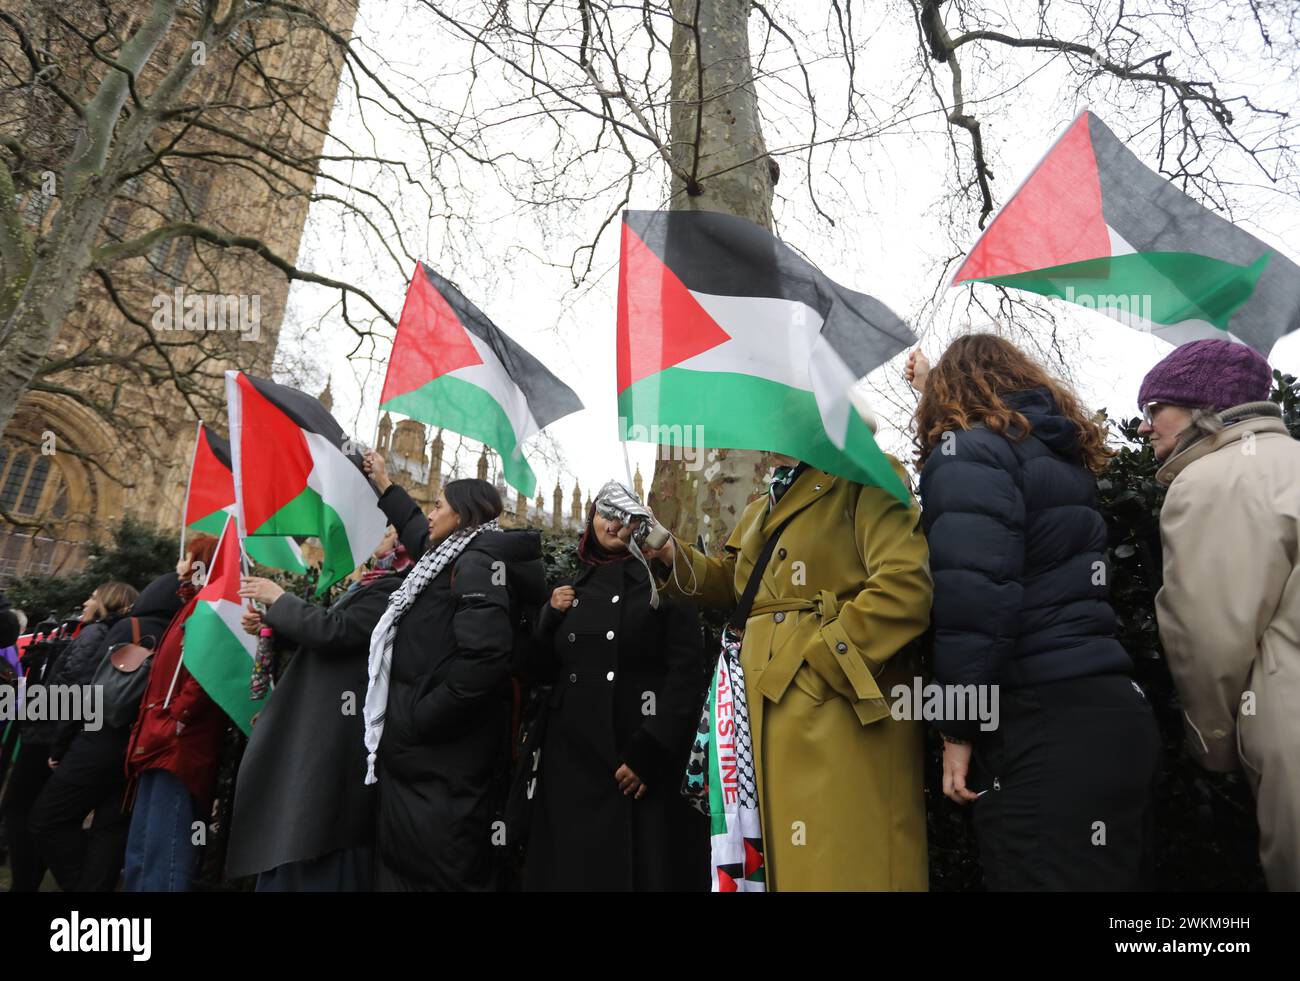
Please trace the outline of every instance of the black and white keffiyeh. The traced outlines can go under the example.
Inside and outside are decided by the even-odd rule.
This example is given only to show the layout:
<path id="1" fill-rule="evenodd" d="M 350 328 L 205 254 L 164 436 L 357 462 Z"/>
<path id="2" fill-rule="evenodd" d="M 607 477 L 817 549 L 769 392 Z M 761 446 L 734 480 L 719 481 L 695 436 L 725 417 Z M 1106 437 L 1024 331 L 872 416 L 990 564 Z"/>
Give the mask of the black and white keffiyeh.
<path id="1" fill-rule="evenodd" d="M 367 785 L 376 783 L 375 766 L 378 747 L 383 734 L 389 689 L 392 654 L 398 624 L 417 598 L 432 581 L 461 554 L 470 542 L 482 532 L 500 530 L 498 522 L 494 519 L 472 527 L 455 531 L 434 548 L 424 553 L 401 585 L 390 594 L 387 608 L 372 632 L 368 668 L 368 683 L 363 713 L 365 727 L 364 740 L 367 751 L 367 770 L 364 781 Z"/>

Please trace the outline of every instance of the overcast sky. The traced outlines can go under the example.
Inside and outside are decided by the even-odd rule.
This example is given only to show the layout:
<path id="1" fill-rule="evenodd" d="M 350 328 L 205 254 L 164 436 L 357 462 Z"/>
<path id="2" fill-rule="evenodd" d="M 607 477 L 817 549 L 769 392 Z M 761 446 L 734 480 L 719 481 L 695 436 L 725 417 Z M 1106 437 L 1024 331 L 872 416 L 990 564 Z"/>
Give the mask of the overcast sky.
<path id="1" fill-rule="evenodd" d="M 457 199 L 474 215 L 475 249 L 453 239 L 464 229 L 423 217 L 427 204 L 393 183 L 390 202 L 410 232 L 405 244 L 459 284 L 473 302 L 575 390 L 587 408 L 549 428 L 565 454 L 563 471 L 531 456 L 547 501 L 558 476 L 568 494 L 576 475 L 585 492 L 624 470 L 614 397 L 618 229 L 603 236 L 589 281 L 576 291 L 564 266 L 573 250 L 593 238 L 608 205 L 604 200 L 573 211 L 565 221 L 537 222 L 489 178 L 465 168 Z M 778 233 L 841 284 L 880 298 L 924 334 L 921 345 L 933 359 L 942 352 L 943 341 L 968 321 L 966 288 L 947 291 L 933 320 L 921 312 L 942 279 L 938 262 L 972 245 L 978 233 L 973 220 L 951 225 L 945 200 L 952 163 L 946 133 L 932 93 L 915 97 L 923 115 L 847 150 L 829 150 L 814 157 L 811 179 L 835 226 L 815 214 L 807 189 L 807 161 L 784 155 L 775 211 Z M 1061 61 L 1041 54 L 994 52 L 1009 63 L 1001 76 L 967 66 L 968 92 L 975 92 L 994 169 L 996 202 L 1003 203 L 1061 130 L 1095 93 L 1077 94 Z M 373 362 L 345 357 L 353 343 L 327 291 L 294 284 L 281 343 L 287 353 L 301 352 L 322 380 L 330 374 L 338 420 L 364 442 L 373 440 L 387 341 Z M 1086 403 L 1133 416 L 1140 377 L 1171 347 L 1100 315 L 1056 301 L 1042 301 L 1058 318 L 1055 344 L 1066 353 Z M 384 0 L 363 0 L 355 32 L 367 42 L 389 85 L 414 97 L 464 89 L 464 53 L 425 12 L 398 19 Z M 299 263 L 315 271 L 359 282 L 397 317 L 410 269 L 399 274 L 334 211 L 315 205 L 307 221 Z M 889 3 L 877 22 L 859 28 L 869 47 L 858 57 L 857 82 L 871 113 L 884 117 L 913 85 L 915 30 Z M 1296 199 L 1269 187 L 1248 161 L 1223 153 L 1215 166 L 1231 182 L 1234 220 L 1294 260 L 1300 209 Z M 363 123 L 346 80 L 333 116 L 332 135 L 353 148 L 377 148 L 418 168 L 422 157 L 407 131 L 371 111 Z M 807 139 L 794 87 L 797 67 L 789 57 L 758 85 L 769 149 Z M 908 401 L 898 379 L 903 356 L 871 376 L 885 449 L 904 456 Z M 1234 91 L 1288 110 L 1295 104 L 1295 81 L 1240 59 L 1232 65 Z M 1132 112 L 1093 102 L 1092 109 L 1147 160 L 1155 137 L 1145 107 Z M 844 102 L 842 61 L 829 58 L 809 66 L 819 106 Z M 650 170 L 640 179 L 629 207 L 655 209 L 665 201 L 664 175 Z M 1283 339 L 1270 357 L 1275 367 L 1300 374 L 1300 335 Z M 633 442 L 626 449 L 649 480 L 655 448 Z M 545 132 L 521 127 L 502 136 L 515 141 L 546 140 Z M 1228 40 L 1252 44 L 1240 23 L 1221 28 Z M 472 474 L 478 447 L 461 450 L 462 474 Z M 1045 349 L 1053 345 L 1045 326 L 1037 340 Z M 1187 43 L 1172 24 L 1169 44 Z M 1033 9 L 1035 4 L 1011 0 L 1005 6 Z M 481 62 L 480 75 L 497 67 Z M 813 34 L 823 25 L 802 25 Z"/>

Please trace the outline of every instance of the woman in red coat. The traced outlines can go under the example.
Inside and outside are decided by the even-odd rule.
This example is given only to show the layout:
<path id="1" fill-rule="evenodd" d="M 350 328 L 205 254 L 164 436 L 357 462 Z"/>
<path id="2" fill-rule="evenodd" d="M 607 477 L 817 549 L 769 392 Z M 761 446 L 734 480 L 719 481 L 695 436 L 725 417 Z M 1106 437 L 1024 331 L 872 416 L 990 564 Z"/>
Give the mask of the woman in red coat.
<path id="1" fill-rule="evenodd" d="M 219 706 L 209 698 L 181 662 L 184 628 L 215 552 L 217 540 L 206 534 L 194 536 L 177 568 L 184 603 L 161 640 L 153 660 L 148 683 L 128 747 L 126 765 L 130 791 L 136 794 L 126 854 L 124 890 L 189 892 L 205 835 L 196 834 L 196 825 L 207 825 L 212 805 L 220 751 L 229 720 Z"/>

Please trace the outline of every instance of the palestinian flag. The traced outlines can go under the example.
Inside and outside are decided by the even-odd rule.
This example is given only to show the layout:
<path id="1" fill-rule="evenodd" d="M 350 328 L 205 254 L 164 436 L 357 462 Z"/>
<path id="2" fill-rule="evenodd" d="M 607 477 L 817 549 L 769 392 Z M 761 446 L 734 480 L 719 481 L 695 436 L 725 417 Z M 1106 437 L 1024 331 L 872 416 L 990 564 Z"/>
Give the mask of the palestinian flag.
<path id="1" fill-rule="evenodd" d="M 575 394 L 526 351 L 515 343 L 448 281 L 420 262 L 409 285 L 388 366 L 379 408 L 445 428 L 488 445 L 501 455 L 505 480 L 529 498 L 536 492 L 536 477 L 521 451 L 524 441 L 555 420 L 584 407 Z"/>
<path id="2" fill-rule="evenodd" d="M 201 532 L 216 536 L 222 535 L 227 517 L 235 515 L 236 502 L 229 443 L 200 422 L 187 487 L 181 542 L 183 555 L 185 532 Z M 280 536 L 248 538 L 245 543 L 245 554 L 260 564 L 297 573 L 307 572 L 300 548 L 294 539 Z"/>
<path id="3" fill-rule="evenodd" d="M 717 213 L 624 211 L 618 304 L 617 387 L 623 438 L 660 443 L 772 451 L 793 456 L 830 473 L 885 488 L 906 502 L 908 493 L 874 440 L 872 429 L 853 409 L 848 391 L 863 376 L 917 341 L 910 329 L 878 299 L 839 286 L 764 229 L 741 218 Z"/>
<path id="4" fill-rule="evenodd" d="M 236 371 L 225 372 L 231 440 L 231 458 L 240 527 L 250 536 L 287 535 L 318 536 L 324 551 L 317 596 L 367 561 L 384 536 L 387 520 L 377 505 L 378 495 L 362 471 L 360 450 L 318 400 L 299 391 Z"/>
<path id="5" fill-rule="evenodd" d="M 251 732 L 251 717 L 262 705 L 250 699 L 250 683 L 257 638 L 244 632 L 240 625 L 242 600 L 238 595 L 241 570 L 239 539 L 233 517 L 226 523 L 205 584 L 198 594 L 194 609 L 185 624 L 181 661 L 206 692 L 247 735 Z"/>
<path id="6" fill-rule="evenodd" d="M 1278 338 L 1300 327 L 1300 268 L 1272 248 L 1196 202 L 1147 167 L 1090 111 L 1079 114 L 981 236 L 952 280 L 954 285 L 970 281 L 986 282 L 1060 298 L 1096 310 L 1175 344 L 1206 337 L 1234 337 L 1267 355 Z"/>

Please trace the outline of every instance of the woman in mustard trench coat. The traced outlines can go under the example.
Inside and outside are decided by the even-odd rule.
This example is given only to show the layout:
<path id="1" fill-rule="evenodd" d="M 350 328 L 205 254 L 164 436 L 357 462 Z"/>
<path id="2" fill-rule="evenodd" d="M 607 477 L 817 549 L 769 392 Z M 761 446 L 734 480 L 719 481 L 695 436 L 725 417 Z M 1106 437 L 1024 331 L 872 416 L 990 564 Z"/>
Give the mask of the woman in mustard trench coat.
<path id="1" fill-rule="evenodd" d="M 919 667 L 896 653 L 928 626 L 932 590 L 927 549 L 914 499 L 905 505 L 885 490 L 858 484 L 800 463 L 793 479 L 773 506 L 769 495 L 749 503 L 720 557 L 707 556 L 675 539 L 654 555 L 673 566 L 664 588 L 704 606 L 728 610 L 736 605 L 767 538 L 791 515 L 763 576 L 745 631 L 741 651 L 754 745 L 768 890 L 926 890 L 928 883 L 923 776 L 923 722 L 895 720 L 887 696 L 896 684 L 910 687 Z M 891 460 L 905 487 L 909 481 L 898 462 Z"/>

